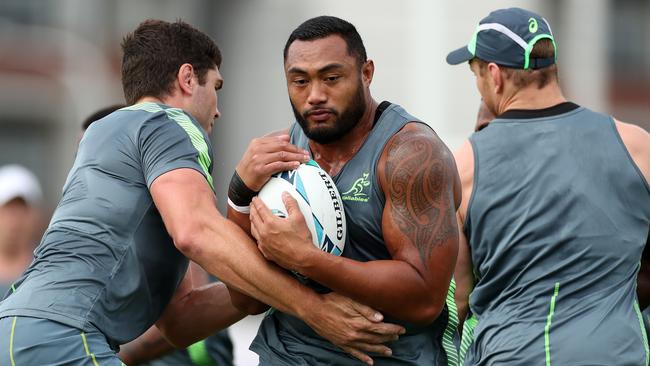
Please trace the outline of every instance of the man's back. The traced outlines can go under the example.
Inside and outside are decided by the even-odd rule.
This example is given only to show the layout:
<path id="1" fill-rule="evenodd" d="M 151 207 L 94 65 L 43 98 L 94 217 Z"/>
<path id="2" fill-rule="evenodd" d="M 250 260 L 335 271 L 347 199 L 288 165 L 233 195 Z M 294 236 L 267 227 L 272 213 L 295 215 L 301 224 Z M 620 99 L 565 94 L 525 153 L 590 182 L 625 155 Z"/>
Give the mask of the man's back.
<path id="1" fill-rule="evenodd" d="M 211 166 L 199 162 L 200 151 L 190 134 L 206 135 L 184 112 L 152 103 L 143 103 L 116 112 L 94 124 L 86 133 L 82 141 L 73 167 L 64 186 L 63 195 L 41 244 L 35 252 L 35 260 L 16 284 L 17 290 L 0 304 L 0 316 L 28 316 L 53 320 L 83 330 L 99 329 L 115 345 L 129 340 L 140 334 L 156 321 L 171 298 L 187 267 L 187 260 L 175 247 L 152 200 L 148 188 L 159 175 L 176 168 L 189 167 L 207 173 Z M 208 143 L 204 142 L 205 153 L 209 156 Z"/>
<path id="2" fill-rule="evenodd" d="M 647 343 L 635 297 L 635 280 L 650 221 L 650 189 L 626 150 L 611 118 L 566 103 L 543 111 L 508 112 L 471 138 L 475 158 L 474 183 L 464 228 L 470 244 L 477 282 L 470 298 L 471 309 L 478 319 L 466 364 L 489 364 L 503 360 L 516 364 L 542 363 L 544 359 L 560 364 L 643 364 L 647 358 Z"/>

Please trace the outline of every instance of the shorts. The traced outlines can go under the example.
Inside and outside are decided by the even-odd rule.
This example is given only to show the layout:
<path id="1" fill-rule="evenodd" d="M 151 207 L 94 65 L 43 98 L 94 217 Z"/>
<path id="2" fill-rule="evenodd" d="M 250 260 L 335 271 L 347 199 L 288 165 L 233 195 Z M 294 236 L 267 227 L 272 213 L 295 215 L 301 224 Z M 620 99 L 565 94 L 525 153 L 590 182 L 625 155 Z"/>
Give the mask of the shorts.
<path id="1" fill-rule="evenodd" d="M 29 317 L 12 316 L 0 318 L 0 365 L 9 366 L 125 366 L 110 347 L 104 335 L 98 331 L 86 332 L 51 320 Z"/>

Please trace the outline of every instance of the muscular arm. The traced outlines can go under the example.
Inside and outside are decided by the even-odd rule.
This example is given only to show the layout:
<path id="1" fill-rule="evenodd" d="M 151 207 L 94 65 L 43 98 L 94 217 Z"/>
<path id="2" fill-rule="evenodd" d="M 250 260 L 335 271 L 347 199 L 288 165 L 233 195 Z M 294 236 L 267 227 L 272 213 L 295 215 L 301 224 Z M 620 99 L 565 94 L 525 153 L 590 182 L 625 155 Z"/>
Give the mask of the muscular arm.
<path id="1" fill-rule="evenodd" d="M 190 262 L 187 274 L 179 286 L 170 304 L 155 326 L 150 327 L 145 333 L 127 344 L 121 346 L 119 356 L 124 363 L 133 366 L 156 359 L 167 354 L 176 349 L 163 335 L 158 327 L 164 328 L 167 334 L 172 334 L 174 339 L 182 338 L 184 343 L 192 343 L 192 339 L 202 339 L 202 334 L 212 334 L 215 329 L 224 327 L 242 318 L 243 314 L 235 309 L 227 300 L 227 296 L 223 295 L 223 290 L 212 286 L 206 272 L 194 262 Z M 186 314 L 192 314 L 198 310 L 192 307 L 199 305 L 199 310 L 205 318 L 200 319 L 187 319 Z M 183 328 L 192 329 L 195 334 L 189 335 L 183 335 Z M 203 297 L 204 301 L 195 301 Z"/>
<path id="2" fill-rule="evenodd" d="M 460 327 L 461 330 L 462 326 L 469 312 L 469 296 L 474 286 L 474 278 L 472 270 L 471 254 L 468 243 L 462 228 L 462 224 L 459 220 L 459 251 L 454 276 L 456 283 L 456 291 L 454 295 L 457 308 Z"/>
<path id="3" fill-rule="evenodd" d="M 252 141 L 250 145 L 242 159 L 258 160 L 258 165 L 253 167 L 259 171 L 264 169 L 263 176 L 267 176 L 267 172 L 275 172 L 275 170 L 284 168 L 284 166 L 277 164 L 277 168 L 268 166 L 266 159 L 254 156 L 261 156 L 274 153 L 277 151 L 284 151 L 288 153 L 294 150 L 285 151 L 289 148 L 283 145 L 270 147 L 263 149 L 253 145 L 261 139 Z M 228 287 L 233 304 L 239 309 L 249 314 L 259 314 L 269 309 L 268 305 L 242 293 L 230 287 Z M 248 214 L 238 212 L 229 205 L 227 209 L 227 218 L 236 224 L 246 233 L 250 236 L 250 219 Z M 288 130 L 274 131 L 263 138 L 276 137 L 286 135 L 288 140 Z M 240 163 L 236 170 L 241 177 L 243 175 L 245 181 L 249 181 L 247 173 Z M 262 188 L 255 186 L 255 192 Z M 286 154 L 288 159 L 292 156 L 290 154 Z M 258 181 L 251 184 L 259 185 Z M 258 145 L 264 145 L 262 142 Z M 249 157 L 248 155 L 254 155 Z"/>
<path id="4" fill-rule="evenodd" d="M 228 288 L 233 305 L 247 314 L 259 314 L 269 309 L 268 305 L 233 288 L 228 285 Z M 237 225 L 248 234 L 250 235 L 250 222 L 249 215 L 238 212 L 228 206 L 227 217 L 228 219 Z"/>
<path id="5" fill-rule="evenodd" d="M 173 345 L 180 348 L 185 348 L 213 334 L 217 331 L 225 328 L 242 319 L 246 315 L 231 304 L 227 288 L 224 283 L 211 283 L 186 291 L 178 291 L 156 324 L 158 328 Z"/>
<path id="6" fill-rule="evenodd" d="M 396 338 L 404 328 L 391 324 L 381 323 L 382 315 L 367 307 L 341 299 L 319 295 L 264 259 L 252 240 L 237 225 L 221 216 L 216 207 L 216 200 L 204 176 L 194 169 L 182 168 L 167 172 L 155 179 L 150 189 L 153 199 L 176 246 L 182 253 L 231 287 L 279 310 L 300 318 L 319 334 L 352 355 L 369 364 L 373 361 L 362 351 L 384 353 L 391 352 L 382 344 Z M 199 322 L 223 321 L 223 315 L 213 314 L 219 319 L 208 319 L 208 314 L 213 313 L 203 301 L 209 301 L 207 297 L 190 297 L 171 301 L 179 306 L 167 307 L 163 318 L 172 319 L 180 314 L 187 317 L 184 324 L 191 320 Z M 189 327 L 180 328 L 174 327 L 170 332 L 168 326 L 158 326 L 175 345 L 186 345 L 196 341 L 195 332 Z M 226 286 L 220 285 L 210 297 L 229 298 Z M 180 335 L 175 339 L 169 338 L 180 331 Z M 182 322 L 174 321 L 170 324 L 184 325 Z M 187 306 L 191 306 L 192 311 L 186 312 Z"/>
<path id="7" fill-rule="evenodd" d="M 386 198 L 382 226 L 385 241 L 395 262 L 402 262 L 409 265 L 411 281 L 420 283 L 412 288 L 410 293 L 404 292 L 406 307 L 411 301 L 423 307 L 427 302 L 435 304 L 435 318 L 444 305 L 457 254 L 458 234 L 455 211 L 460 201 L 460 184 L 452 155 L 439 138 L 427 127 L 417 124 L 409 124 L 388 142 L 378 166 L 380 181 Z M 417 296 L 417 291 L 426 291 L 428 296 Z M 396 267 L 391 275 L 404 271 Z"/>
<path id="8" fill-rule="evenodd" d="M 152 326 L 143 334 L 136 339 L 128 343 L 121 346 L 118 356 L 123 363 L 130 366 L 136 366 L 141 364 L 161 357 L 176 349 L 162 334 L 160 330 L 156 326 Z"/>
<path id="9" fill-rule="evenodd" d="M 153 182 L 150 189 L 153 199 L 176 246 L 183 254 L 220 279 L 237 290 L 252 296 L 284 312 L 297 316 L 303 316 L 302 312 L 309 307 L 303 304 L 317 304 L 316 294 L 267 262 L 261 255 L 253 242 L 237 225 L 221 216 L 216 207 L 215 197 L 202 175 L 194 169 L 176 169 L 162 175 Z M 304 302 L 298 304 L 290 299 L 301 298 Z"/>
<path id="10" fill-rule="evenodd" d="M 650 182 L 650 134 L 641 128 L 631 124 L 615 121 L 616 127 L 620 135 L 622 140 L 632 159 L 641 172 L 647 182 Z M 641 265 L 637 280 L 637 294 L 640 306 L 642 309 L 650 305 L 650 256 L 647 252 L 650 250 L 647 242 L 641 261 Z M 650 235 L 647 241 L 650 241 Z"/>
<path id="11" fill-rule="evenodd" d="M 455 152 L 454 156 L 459 174 L 462 188 L 462 200 L 457 212 L 457 216 L 459 233 L 459 252 L 454 275 L 457 284 L 455 297 L 461 328 L 469 311 L 469 296 L 473 289 L 474 285 L 473 265 L 472 263 L 470 247 L 463 228 L 466 218 L 468 206 L 471 196 L 473 186 L 474 164 L 473 150 L 469 141 L 465 141 L 459 150 Z"/>
<path id="12" fill-rule="evenodd" d="M 288 266 L 341 294 L 408 322 L 426 324 L 436 319 L 444 305 L 456 258 L 458 241 L 455 214 L 456 202 L 460 201 L 460 188 L 452 156 L 445 146 L 429 128 L 415 124 L 409 124 L 389 141 L 380 159 L 378 172 L 386 200 L 382 222 L 384 240 L 392 256 L 392 260 L 383 260 L 360 262 L 327 254 L 306 245 L 299 246 L 308 250 Z M 251 216 L 254 220 L 264 206 L 256 199 Z M 306 242 L 304 237 L 296 237 L 296 242 Z"/>

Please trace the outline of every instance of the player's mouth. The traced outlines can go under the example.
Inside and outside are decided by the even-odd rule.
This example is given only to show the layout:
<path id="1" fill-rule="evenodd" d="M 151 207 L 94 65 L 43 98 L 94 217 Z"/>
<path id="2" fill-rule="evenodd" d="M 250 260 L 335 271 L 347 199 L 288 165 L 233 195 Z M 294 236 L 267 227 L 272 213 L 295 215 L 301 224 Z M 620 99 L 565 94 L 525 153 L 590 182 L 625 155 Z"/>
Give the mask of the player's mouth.
<path id="1" fill-rule="evenodd" d="M 331 118 L 334 114 L 330 109 L 316 109 L 308 112 L 307 115 L 309 118 L 316 122 L 322 122 L 326 121 Z"/>

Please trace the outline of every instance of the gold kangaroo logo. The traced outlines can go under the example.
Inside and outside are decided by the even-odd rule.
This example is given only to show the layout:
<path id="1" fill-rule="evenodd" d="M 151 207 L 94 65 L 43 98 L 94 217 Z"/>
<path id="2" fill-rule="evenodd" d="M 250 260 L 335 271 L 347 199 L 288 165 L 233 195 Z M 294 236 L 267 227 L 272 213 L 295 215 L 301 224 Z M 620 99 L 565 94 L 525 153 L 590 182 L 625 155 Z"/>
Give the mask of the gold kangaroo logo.
<path id="1" fill-rule="evenodd" d="M 369 174 L 370 173 L 367 172 L 363 173 L 362 177 L 357 179 L 352 185 L 352 187 L 347 191 L 342 194 L 347 195 L 351 195 L 355 197 L 362 196 L 366 196 L 367 194 L 363 192 L 364 188 L 370 185 L 370 183 L 368 179 Z"/>

